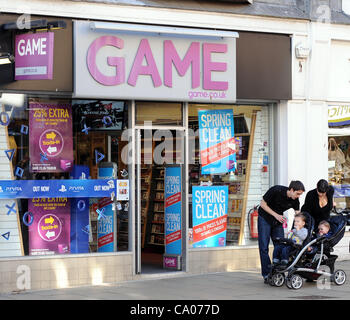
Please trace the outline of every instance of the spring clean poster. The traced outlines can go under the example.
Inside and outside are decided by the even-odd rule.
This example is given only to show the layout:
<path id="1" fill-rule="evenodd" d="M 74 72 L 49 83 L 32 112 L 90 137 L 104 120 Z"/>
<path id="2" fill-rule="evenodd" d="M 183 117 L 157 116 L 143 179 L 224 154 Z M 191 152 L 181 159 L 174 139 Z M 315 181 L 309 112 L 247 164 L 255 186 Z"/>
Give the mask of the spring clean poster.
<path id="1" fill-rule="evenodd" d="M 200 151 L 201 171 L 202 174 L 221 174 L 236 170 L 236 146 L 234 136 L 234 132 L 233 109 L 225 109 L 221 110 L 198 110 L 199 134 Z"/>
<path id="2" fill-rule="evenodd" d="M 165 168 L 164 188 L 165 194 L 165 241 L 166 245 L 165 254 L 176 254 L 181 255 L 182 250 L 182 246 L 181 221 L 182 205 L 181 188 L 181 166 L 171 167 L 170 166 Z"/>
<path id="3" fill-rule="evenodd" d="M 29 146 L 30 172 L 66 172 L 72 170 L 73 162 L 73 149 L 72 126 L 72 113 L 70 104 L 57 104 L 41 103 L 33 101 L 29 103 Z"/>
<path id="4" fill-rule="evenodd" d="M 194 186 L 192 189 L 192 208 L 193 230 L 193 243 L 192 247 L 212 247 L 225 246 L 226 242 L 227 219 L 228 205 L 228 186 Z"/>

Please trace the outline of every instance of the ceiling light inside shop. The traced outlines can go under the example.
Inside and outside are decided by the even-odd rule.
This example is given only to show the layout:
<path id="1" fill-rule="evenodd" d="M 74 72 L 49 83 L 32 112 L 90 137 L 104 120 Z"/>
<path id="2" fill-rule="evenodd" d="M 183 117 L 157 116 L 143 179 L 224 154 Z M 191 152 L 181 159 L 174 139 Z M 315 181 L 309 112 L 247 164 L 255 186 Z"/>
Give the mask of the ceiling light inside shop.
<path id="1" fill-rule="evenodd" d="M 16 107 L 21 107 L 24 105 L 25 99 L 25 95 L 23 94 L 18 94 L 2 93 L 2 95 L 0 97 L 0 104 L 4 104 L 9 105 Z"/>
<path id="2" fill-rule="evenodd" d="M 12 54 L 8 53 L 0 53 L 0 65 L 9 64 L 14 62 L 14 56 Z"/>

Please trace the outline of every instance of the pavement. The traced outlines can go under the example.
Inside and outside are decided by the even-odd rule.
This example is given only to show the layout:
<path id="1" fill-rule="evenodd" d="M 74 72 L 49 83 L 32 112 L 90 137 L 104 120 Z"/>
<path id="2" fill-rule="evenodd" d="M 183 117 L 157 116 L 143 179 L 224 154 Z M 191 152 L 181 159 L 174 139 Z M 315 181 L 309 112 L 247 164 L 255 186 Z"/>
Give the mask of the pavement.
<path id="1" fill-rule="evenodd" d="M 95 300 L 144 301 L 166 300 L 187 301 L 194 300 L 199 301 L 250 300 L 350 300 L 350 261 L 336 261 L 336 269 L 343 269 L 347 274 L 347 281 L 341 286 L 326 281 L 312 282 L 305 282 L 299 290 L 288 289 L 286 285 L 276 287 L 264 284 L 259 270 L 225 272 L 197 275 L 178 273 L 161 278 L 161 275 L 138 280 L 94 286 L 87 286 L 48 290 L 33 290 L 0 294 L 0 300 Z"/>

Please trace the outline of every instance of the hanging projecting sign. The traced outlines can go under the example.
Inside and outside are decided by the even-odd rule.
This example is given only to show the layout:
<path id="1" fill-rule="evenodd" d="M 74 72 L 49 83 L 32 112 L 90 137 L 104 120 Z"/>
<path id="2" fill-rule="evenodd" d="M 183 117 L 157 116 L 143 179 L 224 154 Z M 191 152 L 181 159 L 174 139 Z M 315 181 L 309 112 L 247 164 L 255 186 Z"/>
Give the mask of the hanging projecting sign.
<path id="1" fill-rule="evenodd" d="M 73 163 L 73 148 L 72 125 L 72 116 L 71 105 L 61 104 L 48 104 L 34 101 L 29 103 L 29 131 L 30 143 L 29 147 L 30 157 L 30 172 L 64 172 L 71 171 Z"/>
<path id="2" fill-rule="evenodd" d="M 175 35 L 167 34 L 168 29 L 164 28 L 164 33 L 148 32 L 150 26 L 144 26 L 143 32 L 127 32 L 118 29 L 118 25 L 105 23 L 102 29 L 95 29 L 96 23 L 92 22 L 75 21 L 74 25 L 75 75 L 75 97 L 114 99 L 173 100 L 211 102 L 236 102 L 236 45 L 234 32 L 230 37 L 194 35 Z"/>
<path id="3" fill-rule="evenodd" d="M 350 105 L 329 105 L 328 108 L 328 126 L 331 127 L 347 126 L 350 125 Z"/>
<path id="4" fill-rule="evenodd" d="M 221 174 L 236 170 L 236 141 L 234 137 L 234 130 L 233 109 L 225 109 L 223 110 L 202 110 L 198 111 L 199 134 L 200 150 L 201 172 L 203 174 Z"/>
<path id="5" fill-rule="evenodd" d="M 17 35 L 15 39 L 15 80 L 28 80 L 53 79 L 53 63 L 54 41 L 54 32 L 48 32 L 46 33 L 38 33 Z"/>

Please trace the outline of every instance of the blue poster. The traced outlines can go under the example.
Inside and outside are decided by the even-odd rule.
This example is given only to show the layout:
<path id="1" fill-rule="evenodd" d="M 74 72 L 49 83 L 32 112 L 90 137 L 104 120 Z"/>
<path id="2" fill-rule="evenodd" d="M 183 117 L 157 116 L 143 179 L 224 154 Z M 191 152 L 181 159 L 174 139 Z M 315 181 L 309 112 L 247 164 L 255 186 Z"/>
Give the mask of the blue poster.
<path id="1" fill-rule="evenodd" d="M 117 219 L 115 213 L 115 207 L 114 200 L 112 200 L 110 196 L 99 200 L 99 212 L 97 228 L 98 248 L 98 252 L 112 252 L 116 251 L 117 245 L 116 223 Z M 116 176 L 117 168 L 116 164 L 110 163 L 104 163 L 103 166 L 98 168 L 98 177 L 108 179 L 112 178 Z M 115 191 L 113 199 L 117 196 Z"/>
<path id="2" fill-rule="evenodd" d="M 236 145 L 234 137 L 234 126 L 233 109 L 225 109 L 221 110 L 198 110 L 199 134 L 200 151 L 201 171 L 202 174 L 221 174 L 236 170 Z"/>
<path id="3" fill-rule="evenodd" d="M 182 243 L 181 220 L 182 208 L 181 185 L 181 166 L 174 166 L 172 167 L 166 167 L 165 170 L 164 186 L 165 198 L 165 242 L 166 246 L 165 251 L 166 254 L 174 254 L 181 255 L 182 250 Z"/>
<path id="4" fill-rule="evenodd" d="M 227 219 L 228 205 L 228 186 L 194 186 L 192 189 L 192 208 L 193 230 L 193 247 L 212 247 L 225 246 L 226 242 Z"/>
<path id="5" fill-rule="evenodd" d="M 71 253 L 89 253 L 89 198 L 72 198 L 71 201 L 71 215 L 70 242 Z M 89 176 L 89 167 L 80 165 L 74 165 L 71 174 L 72 178 L 77 179 L 87 179 Z"/>

